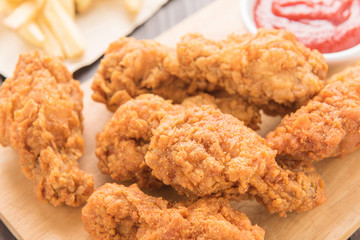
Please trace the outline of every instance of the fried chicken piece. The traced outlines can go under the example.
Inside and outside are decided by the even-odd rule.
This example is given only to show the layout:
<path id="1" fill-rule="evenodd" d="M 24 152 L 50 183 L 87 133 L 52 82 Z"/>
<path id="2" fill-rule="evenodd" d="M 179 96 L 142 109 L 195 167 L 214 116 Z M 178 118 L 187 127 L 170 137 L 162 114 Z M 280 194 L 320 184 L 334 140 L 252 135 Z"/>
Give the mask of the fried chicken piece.
<path id="1" fill-rule="evenodd" d="M 160 96 L 166 99 L 171 99 L 175 103 L 180 103 L 187 98 L 206 92 L 214 94 L 220 91 L 221 93 L 221 88 L 205 80 L 180 79 L 176 76 L 169 73 L 165 68 L 174 69 L 179 69 L 175 50 L 162 45 L 152 40 L 146 40 L 138 41 L 133 38 L 120 38 L 109 46 L 94 78 L 92 88 L 94 92 L 92 96 L 94 100 L 105 104 L 109 110 L 115 112 L 120 105 L 133 98 L 145 93 L 152 93 Z M 230 103 L 232 104 L 228 108 L 226 104 L 218 104 L 218 107 L 223 108 L 225 112 L 234 113 L 249 126 L 257 128 L 260 122 L 259 108 L 250 105 L 239 96 L 231 96 L 229 94 L 220 97 L 226 100 L 221 99 L 216 101 Z"/>
<path id="2" fill-rule="evenodd" d="M 201 93 L 195 96 L 187 98 L 182 102 L 182 106 L 191 107 L 194 105 L 202 106 L 200 105 L 210 105 L 221 110 L 223 113 L 230 114 L 239 119 L 243 121 L 246 126 L 251 128 L 251 129 L 255 130 L 259 129 L 259 125 L 261 122 L 261 117 L 260 112 L 258 107 L 249 104 L 241 98 L 236 96 L 232 97 L 225 94 L 217 94 L 216 98 L 211 95 L 205 93 Z"/>
<path id="3" fill-rule="evenodd" d="M 266 138 L 269 143 L 278 153 L 281 157 L 298 160 L 311 161 L 318 161 L 330 157 L 340 156 L 356 150 L 360 145 L 360 63 L 355 66 L 350 67 L 339 73 L 332 76 L 323 90 L 309 102 L 294 113 L 285 117 L 280 124 L 274 131 L 269 133 Z"/>
<path id="4" fill-rule="evenodd" d="M 264 230 L 256 225 L 252 225 L 249 219 L 241 212 L 233 210 L 226 200 L 222 199 L 213 199 L 205 198 L 187 206 L 180 203 L 176 204 L 172 204 L 161 198 L 152 197 L 145 194 L 135 185 L 128 187 L 115 184 L 105 184 L 92 194 L 82 212 L 82 219 L 85 224 L 85 229 L 89 232 L 93 239 L 114 239 L 118 240 L 123 239 L 152 239 L 156 240 L 187 239 L 242 239 L 247 240 L 264 239 Z"/>
<path id="5" fill-rule="evenodd" d="M 150 94 L 143 94 L 136 98 L 127 102 L 119 107 L 113 116 L 105 126 L 102 132 L 97 135 L 96 155 L 99 159 L 99 168 L 103 174 L 109 174 L 115 181 L 135 181 L 140 187 L 155 188 L 161 186 L 161 182 L 151 175 L 151 169 L 145 164 L 144 157 L 148 149 L 149 142 L 152 135 L 152 130 L 156 129 L 164 116 L 180 111 L 181 106 L 177 105 L 172 105 L 171 101 L 167 101 L 158 96 Z M 230 111 L 240 114 L 246 111 L 252 111 L 251 107 L 243 110 L 235 108 L 231 109 L 236 103 L 232 104 L 235 99 L 216 99 L 211 96 L 206 94 L 202 94 L 185 100 L 182 106 L 188 107 L 205 104 L 217 106 L 221 104 L 225 104 L 229 102 L 227 106 Z M 256 121 L 249 119 L 250 123 Z M 250 113 L 249 115 L 254 115 L 256 114 Z"/>
<path id="6" fill-rule="evenodd" d="M 189 196 L 227 196 L 233 198 L 245 195 L 254 196 L 272 213 L 277 213 L 281 216 L 286 216 L 286 213 L 294 210 L 298 212 L 309 210 L 323 203 L 326 199 L 325 192 L 322 180 L 312 165 L 302 162 L 296 164 L 284 161 L 279 165 L 275 160 L 276 152 L 267 145 L 266 141 L 250 129 L 244 126 L 242 122 L 230 115 L 224 114 L 210 106 L 188 108 L 175 114 L 164 117 L 158 127 L 153 133 L 148 151 L 145 156 L 145 162 L 152 170 L 152 174 L 165 184 L 173 186 L 180 194 L 185 194 Z"/>
<path id="7" fill-rule="evenodd" d="M 34 181 L 37 198 L 57 206 L 64 204 L 71 206 L 78 206 L 86 201 L 93 191 L 94 180 L 91 175 L 80 170 L 78 164 L 78 159 L 83 155 L 84 149 L 82 134 L 82 92 L 79 87 L 79 82 L 75 81 L 60 59 L 51 57 L 39 52 L 33 52 L 28 54 L 20 55 L 13 77 L 6 79 L 0 90 L 0 143 L 4 146 L 11 145 L 19 154 L 21 167 L 25 175 Z"/>
<path id="8" fill-rule="evenodd" d="M 295 109 L 301 106 L 322 89 L 327 72 L 327 66 L 324 57 L 316 50 L 311 50 L 298 42 L 293 34 L 284 30 L 272 29 L 258 29 L 257 34 L 231 35 L 224 41 L 214 41 L 206 39 L 201 34 L 186 34 L 177 45 L 177 56 L 179 68 L 168 68 L 170 73 L 182 79 L 191 79 L 195 81 L 208 82 L 223 88 L 230 94 L 237 94 L 245 98 L 251 103 L 255 104 L 264 109 L 267 113 L 276 114 Z"/>
<path id="9" fill-rule="evenodd" d="M 144 93 L 153 93 L 172 100 L 176 103 L 180 103 L 186 98 L 203 92 L 212 94 L 226 91 L 231 97 L 242 98 L 264 109 L 269 114 L 282 114 L 300 107 L 309 99 L 319 92 L 323 86 L 323 81 L 327 73 L 327 67 L 324 57 L 316 50 L 310 50 L 296 40 L 294 35 L 284 30 L 272 30 L 260 29 L 256 35 L 246 34 L 241 36 L 231 35 L 224 41 L 214 41 L 208 40 L 198 34 L 189 34 L 184 36 L 177 46 L 177 50 L 166 47 L 152 40 L 146 40 L 138 41 L 132 38 L 121 38 L 110 45 L 102 60 L 92 86 L 94 91 L 93 100 L 106 104 L 111 111 L 115 111 L 117 107 L 132 98 Z"/>
<path id="10" fill-rule="evenodd" d="M 248 192 L 255 197 L 257 201 L 267 208 L 270 213 L 277 213 L 281 217 L 286 216 L 286 213 L 294 210 L 297 212 L 301 212 L 308 211 L 323 203 L 327 200 L 324 183 L 321 177 L 312 164 L 302 161 L 295 161 L 277 159 L 276 162 L 272 161 L 266 165 L 266 173 L 262 176 L 254 176 L 250 181 L 250 187 Z"/>
<path id="11" fill-rule="evenodd" d="M 280 167 L 275 160 L 275 152 L 268 147 L 263 139 L 232 116 L 221 113 L 210 106 L 199 108 L 183 108 L 175 106 L 159 97 L 148 94 L 127 102 L 118 109 L 114 116 L 106 125 L 103 132 L 97 136 L 97 148 L 96 153 L 100 160 L 99 166 L 103 173 L 110 174 L 115 180 L 122 181 L 128 180 L 137 182 L 143 187 L 152 187 L 160 184 L 151 173 L 151 168 L 155 176 L 165 183 L 173 186 L 182 193 L 199 196 L 212 195 L 253 195 L 268 208 L 269 212 L 276 212 L 283 216 L 289 211 L 306 211 L 325 201 L 325 195 L 321 179 L 312 165 L 301 162 L 297 165 L 291 163 L 282 163 Z M 154 147 L 147 153 L 153 130 L 157 134 L 152 141 L 164 141 L 157 144 L 161 151 Z M 179 133 L 169 127 L 166 137 L 160 134 L 168 123 L 180 128 Z M 182 128 L 182 121 L 186 121 L 187 128 Z M 159 154 L 174 159 L 162 159 Z M 169 137 L 177 143 L 167 142 Z M 198 139 L 192 139 L 194 134 L 198 134 Z M 228 159 L 228 162 L 222 164 L 223 159 Z M 180 148 L 174 150 L 172 144 Z M 143 160 L 146 153 L 146 161 Z M 172 161 L 178 161 L 174 165 Z M 158 125 L 162 126 L 159 131 Z"/>
<path id="12" fill-rule="evenodd" d="M 163 185 L 155 177 L 151 175 L 151 169 L 145 164 L 144 157 L 147 151 L 153 129 L 157 128 L 162 118 L 173 111 L 180 107 L 172 105 L 171 101 L 167 101 L 157 96 L 150 94 L 144 94 L 120 106 L 113 116 L 106 124 L 102 132 L 97 135 L 96 142 L 96 154 L 99 159 L 99 168 L 102 173 L 110 175 L 114 180 L 121 181 L 136 181 L 140 187 L 157 187 Z"/>
<path id="13" fill-rule="evenodd" d="M 143 40 L 139 41 L 133 38 L 124 37 L 112 43 L 111 43 L 104 55 L 93 81 L 92 88 L 94 92 L 92 98 L 98 102 L 105 103 L 110 111 L 115 112 L 120 105 L 133 98 L 145 93 L 153 93 L 166 99 L 170 99 L 177 103 L 181 103 L 185 98 L 198 94 L 198 87 L 191 85 L 190 81 L 185 82 L 172 75 L 163 68 L 165 64 L 169 66 L 176 64 L 176 54 L 175 50 L 162 45 L 153 40 Z M 203 90 L 214 90 L 212 84 L 207 84 Z"/>

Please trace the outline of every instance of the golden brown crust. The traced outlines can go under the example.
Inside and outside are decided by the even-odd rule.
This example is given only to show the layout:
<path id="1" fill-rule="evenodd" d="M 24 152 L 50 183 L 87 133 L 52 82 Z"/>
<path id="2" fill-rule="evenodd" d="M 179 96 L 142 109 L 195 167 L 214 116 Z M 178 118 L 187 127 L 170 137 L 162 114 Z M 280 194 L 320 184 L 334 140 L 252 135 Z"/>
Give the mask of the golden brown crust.
<path id="1" fill-rule="evenodd" d="M 185 98 L 196 93 L 196 89 L 190 88 L 188 83 L 181 81 L 176 77 L 167 72 L 164 68 L 165 62 L 169 62 L 169 66 L 174 63 L 173 58 L 175 58 L 175 50 L 166 47 L 152 40 L 144 40 L 138 41 L 133 38 L 128 38 L 124 37 L 110 44 L 101 62 L 93 81 L 92 88 L 94 92 L 92 98 L 96 101 L 107 104 L 108 109 L 114 112 L 120 105 L 133 98 L 145 93 L 153 93 L 172 100 L 178 104 Z"/>
<path id="2" fill-rule="evenodd" d="M 267 135 L 267 139 L 271 146 L 278 151 L 279 155 L 286 158 L 309 161 L 317 161 L 322 159 L 346 154 L 355 150 L 359 147 L 360 143 L 360 64 L 347 68 L 347 69 L 331 77 L 323 90 L 309 102 L 294 113 L 284 118 L 279 126 L 272 132 Z"/>
<path id="3" fill-rule="evenodd" d="M 59 59 L 50 57 L 39 52 L 33 52 L 28 54 L 20 55 L 13 77 L 6 79 L 1 88 L 0 95 L 0 143 L 5 146 L 10 145 L 18 152 L 20 159 L 20 164 L 25 175 L 34 181 L 35 189 L 38 199 L 49 202 L 55 206 L 64 204 L 72 206 L 77 206 L 85 202 L 93 190 L 94 181 L 92 176 L 80 170 L 78 164 L 78 160 L 83 154 L 84 150 L 82 134 L 82 92 L 79 87 L 79 83 L 73 79 L 71 74 Z"/>
<path id="4" fill-rule="evenodd" d="M 280 167 L 275 160 L 276 152 L 269 147 L 263 138 L 247 127 L 240 121 L 230 115 L 224 114 L 210 106 L 187 108 L 180 112 L 164 117 L 159 126 L 153 133 L 148 151 L 145 156 L 145 162 L 152 170 L 152 174 L 166 184 L 174 187 L 179 193 L 191 196 L 213 196 L 226 195 L 234 198 L 240 195 L 255 195 L 271 213 L 277 213 L 281 216 L 285 216 L 287 212 L 296 211 L 307 211 L 318 205 L 322 204 L 326 199 L 324 187 L 320 177 L 311 165 L 303 163 L 296 165 L 284 162 Z"/>
<path id="5" fill-rule="evenodd" d="M 158 96 L 150 94 L 143 94 L 136 98 L 127 102 L 119 107 L 113 116 L 105 126 L 102 132 L 97 135 L 97 139 L 96 154 L 99 159 L 98 165 L 103 174 L 109 174 L 115 181 L 134 181 L 141 187 L 158 187 L 163 184 L 151 175 L 151 169 L 145 164 L 144 157 L 148 149 L 149 142 L 152 135 L 152 131 L 156 129 L 163 117 L 181 111 L 183 106 L 188 107 L 198 104 L 224 104 L 228 100 L 225 98 L 215 100 L 211 95 L 202 94 L 197 97 L 188 98 L 181 106 L 177 105 L 172 105 L 170 101 L 166 101 Z M 225 106 L 231 110 L 232 104 Z M 236 100 L 234 99 L 228 101 L 231 102 Z M 236 108 L 232 110 L 236 113 Z M 248 111 L 253 110 L 250 107 Z"/>
<path id="6" fill-rule="evenodd" d="M 321 177 L 316 171 L 313 165 L 303 161 L 279 160 L 267 164 L 266 170 L 265 174 L 261 177 L 258 175 L 254 177 L 250 180 L 250 187 L 248 191 L 253 195 L 254 195 L 258 202 L 265 206 L 270 213 L 276 213 L 280 216 L 286 216 L 287 212 L 297 211 L 298 212 L 308 211 L 325 202 L 327 198 L 326 196 L 324 183 Z"/>
<path id="7" fill-rule="evenodd" d="M 310 98 L 321 90 L 327 71 L 327 66 L 324 58 L 318 51 L 309 49 L 295 39 L 294 35 L 284 30 L 272 30 L 260 29 L 256 35 L 246 34 L 241 36 L 231 35 L 226 40 L 217 42 L 206 39 L 198 34 L 186 34 L 178 44 L 176 52 L 151 40 L 136 41 L 132 38 L 122 38 L 111 44 L 102 61 L 93 82 L 94 100 L 105 103 L 113 111 L 121 104 L 130 99 L 141 94 L 151 92 L 178 103 L 187 97 L 203 92 L 212 93 L 223 89 L 232 95 L 236 94 L 263 108 L 270 113 L 283 113 L 284 109 L 291 110 L 301 106 Z"/>
<path id="8" fill-rule="evenodd" d="M 170 101 L 166 101 L 158 96 L 150 94 L 143 94 L 136 98 L 127 102 L 120 106 L 101 132 L 97 136 L 96 154 L 99 159 L 98 168 L 105 174 L 109 174 L 115 181 L 131 181 L 135 182 L 141 187 L 158 187 L 163 184 L 151 175 L 151 169 L 145 164 L 144 157 L 148 149 L 149 142 L 152 135 L 152 131 L 156 129 L 163 117 L 181 111 L 183 106 L 190 107 L 196 104 L 225 104 L 226 98 L 221 98 L 222 102 L 217 101 L 209 95 L 204 94 L 197 97 L 188 98 L 181 107 L 178 105 L 172 105 Z M 227 105 L 230 110 L 232 105 Z M 236 108 L 232 111 L 236 112 Z"/>
<path id="9" fill-rule="evenodd" d="M 127 102 L 119 107 L 113 116 L 105 126 L 102 132 L 97 135 L 96 155 L 99 159 L 99 168 L 105 174 L 109 174 L 114 180 L 121 181 L 134 181 L 138 183 L 140 187 L 157 187 L 162 185 L 156 178 L 151 175 L 151 171 L 144 161 L 144 157 L 148 149 L 148 145 L 152 134 L 152 130 L 156 128 L 164 116 L 171 113 L 176 108 L 170 101 L 166 101 L 160 97 L 150 94 L 144 94 L 133 100 Z"/>
<path id="10" fill-rule="evenodd" d="M 85 228 L 94 239 L 155 239 L 159 240 L 184 239 L 230 239 L 253 240 L 264 239 L 264 232 L 258 225 L 253 226 L 248 218 L 242 213 L 232 209 L 225 199 L 211 199 L 205 198 L 187 206 L 180 203 L 173 205 L 162 199 L 149 196 L 140 191 L 136 185 L 126 187 L 115 184 L 106 184 L 100 188 L 89 198 L 88 203 L 82 210 L 82 219 L 85 224 Z"/>
<path id="11" fill-rule="evenodd" d="M 293 34 L 284 30 L 277 30 L 259 29 L 257 34 L 231 35 L 224 41 L 213 41 L 206 39 L 201 34 L 186 34 L 177 45 L 177 56 L 179 63 L 179 68 L 169 68 L 171 73 L 182 79 L 190 78 L 194 81 L 209 82 L 224 89 L 230 94 L 236 94 L 243 97 L 251 103 L 255 104 L 270 113 L 282 113 L 286 110 L 291 110 L 299 107 L 321 90 L 327 71 L 327 67 L 324 57 L 316 50 L 310 50 L 297 41 Z"/>
<path id="12" fill-rule="evenodd" d="M 203 105 L 210 105 L 221 110 L 224 114 L 229 114 L 243 121 L 246 126 L 254 130 L 258 130 L 261 122 L 261 117 L 260 113 L 259 108 L 246 102 L 243 98 L 235 96 L 231 96 L 225 93 L 217 93 L 215 97 L 209 94 L 203 93 L 199 93 L 198 95 L 191 97 L 185 99 L 182 103 L 183 106 L 190 107 L 194 105 L 200 106 Z"/>
<path id="13" fill-rule="evenodd" d="M 203 93 L 210 93 L 217 98 L 217 92 L 227 93 L 226 99 L 234 98 L 232 109 L 224 108 L 229 113 L 234 113 L 250 127 L 258 126 L 258 108 L 262 108 L 266 113 L 283 115 L 300 107 L 321 90 L 327 71 L 327 66 L 324 58 L 318 51 L 308 49 L 302 43 L 297 42 L 294 35 L 284 30 L 272 30 L 260 29 L 256 35 L 246 34 L 241 36 L 231 35 L 224 41 L 211 41 L 198 34 L 189 34 L 184 36 L 178 44 L 176 50 L 164 46 L 152 40 L 146 40 L 138 41 L 132 38 L 121 38 L 109 46 L 94 78 L 92 89 L 94 90 L 93 99 L 106 104 L 111 111 L 115 111 L 119 105 L 141 94 L 148 93 L 153 93 L 172 100 L 176 103 L 180 103 L 186 98 Z M 240 110 L 234 111 L 236 103 L 242 111 L 250 108 L 248 102 L 258 107 L 239 114 Z"/>
<path id="14" fill-rule="evenodd" d="M 190 193 L 199 196 L 203 196 L 228 190 L 232 188 L 237 188 L 244 193 L 249 187 L 245 180 L 251 178 L 255 175 L 264 175 L 264 162 L 275 158 L 276 152 L 267 147 L 264 140 L 254 132 L 244 126 L 240 121 L 228 114 L 224 114 L 212 107 L 203 105 L 205 106 L 198 107 L 187 108 L 177 114 L 166 116 L 155 131 L 150 144 L 149 151 L 146 155 L 146 164 L 150 166 L 155 176 L 167 185 L 171 185 L 181 192 Z M 238 182 L 243 182 L 244 185 L 239 186 Z"/>

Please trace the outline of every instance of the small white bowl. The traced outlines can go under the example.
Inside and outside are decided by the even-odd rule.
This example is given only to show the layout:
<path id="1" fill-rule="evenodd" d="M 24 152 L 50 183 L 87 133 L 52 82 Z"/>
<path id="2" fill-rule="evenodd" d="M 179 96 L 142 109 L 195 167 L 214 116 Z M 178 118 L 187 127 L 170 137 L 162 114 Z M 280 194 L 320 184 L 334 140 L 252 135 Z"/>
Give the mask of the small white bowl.
<path id="1" fill-rule="evenodd" d="M 355 63 L 360 60 L 360 43 L 358 45 L 343 51 L 332 53 L 327 53 L 323 54 L 329 66 L 331 72 L 344 67 Z M 254 19 L 253 13 L 256 0 L 240 0 L 240 11 L 242 20 L 247 30 L 252 33 L 257 33 L 257 28 Z"/>

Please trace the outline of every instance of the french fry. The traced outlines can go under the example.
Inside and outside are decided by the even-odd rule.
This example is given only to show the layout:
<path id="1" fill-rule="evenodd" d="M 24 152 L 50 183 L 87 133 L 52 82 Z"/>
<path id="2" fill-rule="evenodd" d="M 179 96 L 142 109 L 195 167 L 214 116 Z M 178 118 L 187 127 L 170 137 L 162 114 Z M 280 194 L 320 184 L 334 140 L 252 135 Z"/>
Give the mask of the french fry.
<path id="1" fill-rule="evenodd" d="M 5 5 L 6 10 L 10 10 L 11 12 L 17 7 L 21 4 L 25 2 L 26 1 L 28 0 L 2 0 L 0 1 L 4 2 L 4 7 Z"/>
<path id="2" fill-rule="evenodd" d="M 0 14 L 6 16 L 3 20 L 3 24 L 16 32 L 26 41 L 33 45 L 41 48 L 51 54 L 68 58 L 74 58 L 83 54 L 84 50 L 84 42 L 81 34 L 75 22 L 75 17 L 76 13 L 80 13 L 88 9 L 93 0 L 0 0 Z"/>
<path id="3" fill-rule="evenodd" d="M 42 6 L 42 2 L 38 1 L 27 1 L 22 3 L 12 12 L 12 13 L 3 20 L 3 24 L 9 28 L 14 30 L 18 30 L 19 28 L 32 20 L 37 13 L 37 12 Z"/>
<path id="4" fill-rule="evenodd" d="M 21 37 L 31 44 L 32 44 L 38 47 L 43 47 L 45 42 L 45 37 L 43 33 L 39 27 L 35 22 L 31 22 L 21 27 L 18 32 Z"/>
<path id="5" fill-rule="evenodd" d="M 75 19 L 76 12 L 75 9 L 75 3 L 74 1 L 76 0 L 61 0 L 60 2 L 68 14 L 74 19 Z"/>
<path id="6" fill-rule="evenodd" d="M 14 2 L 7 0 L 0 0 L 1 3 L 0 4 L 1 5 L 0 8 L 0 13 L 5 15 L 6 16 L 13 12 L 14 10 L 21 2 L 19 3 Z"/>
<path id="7" fill-rule="evenodd" d="M 17 6 L 27 1 L 28 0 L 5 0 L 7 3 L 12 5 Z"/>
<path id="8" fill-rule="evenodd" d="M 0 0 L 0 13 L 4 13 L 6 6 L 6 0 Z"/>
<path id="9" fill-rule="evenodd" d="M 40 28 L 45 36 L 45 40 L 46 39 L 43 46 L 44 51 L 53 55 L 64 57 L 64 54 L 61 45 L 51 31 L 48 25 L 47 24 L 45 19 L 43 15 L 41 15 L 38 20 L 38 24 Z"/>
<path id="10" fill-rule="evenodd" d="M 142 4 L 142 0 L 124 0 L 124 3 L 125 7 L 127 10 L 128 11 L 133 14 L 137 14 L 138 13 L 140 9 Z"/>
<path id="11" fill-rule="evenodd" d="M 60 0 L 47 0 L 43 12 L 46 20 L 50 28 L 54 35 L 61 44 L 65 54 L 69 58 L 74 58 L 80 56 L 84 51 L 84 42 L 79 30 L 76 24 L 72 18 L 67 13 L 59 1 Z"/>
<path id="12" fill-rule="evenodd" d="M 81 13 L 87 10 L 90 6 L 93 1 L 94 0 L 75 0 L 76 10 L 79 13 Z"/>

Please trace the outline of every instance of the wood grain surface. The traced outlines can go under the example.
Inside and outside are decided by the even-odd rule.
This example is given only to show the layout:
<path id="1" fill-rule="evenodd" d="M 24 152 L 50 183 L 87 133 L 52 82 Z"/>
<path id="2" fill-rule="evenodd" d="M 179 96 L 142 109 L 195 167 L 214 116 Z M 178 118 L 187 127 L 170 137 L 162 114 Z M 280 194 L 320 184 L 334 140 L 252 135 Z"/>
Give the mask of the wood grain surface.
<path id="1" fill-rule="evenodd" d="M 132 36 L 138 39 L 153 38 L 165 31 L 187 17 L 194 13 L 214 0 L 170 0 L 166 5 L 161 8 L 158 12 L 145 23 L 137 28 L 130 36 Z M 79 70 L 74 75 L 77 80 L 84 81 L 90 79 L 96 71 L 99 64 L 99 60 L 98 60 L 89 66 Z M 2 221 L 0 221 L 0 240 L 14 240 L 16 239 Z M 4 76 L 0 76 L 0 81 L 5 80 Z M 0 216 L 1 220 L 3 218 Z"/>
<path id="2" fill-rule="evenodd" d="M 281 218 L 267 213 L 261 206 L 254 202 L 233 203 L 236 207 L 245 212 L 253 222 L 258 224 L 266 230 L 266 239 L 347 239 L 360 225 L 360 176 L 357 172 L 360 167 L 360 152 L 358 151 L 343 158 L 328 159 L 319 163 L 316 167 L 325 180 L 329 200 L 323 205 L 307 213 L 291 214 L 286 218 Z M 66 207 L 56 208 L 37 201 L 32 191 L 32 183 L 21 174 L 14 151 L 8 148 L 0 148 L 0 173 L 2 177 L 0 181 L 0 216 L 11 229 L 19 239 L 90 239 L 83 229 L 80 219 L 80 210 Z M 213 39 L 219 39 L 234 31 L 240 33 L 244 31 L 238 11 L 238 0 L 219 0 L 210 4 L 203 9 L 157 38 L 161 42 L 173 46 L 180 36 L 188 32 L 200 32 Z M 96 186 L 100 186 L 104 181 L 111 181 L 106 177 L 101 175 L 96 166 L 97 160 L 94 155 L 95 135 L 111 115 L 103 105 L 93 102 L 90 98 L 90 81 L 83 81 L 82 88 L 85 94 L 84 99 L 85 132 L 84 132 L 86 151 L 85 155 L 80 162 L 82 168 L 94 174 L 96 181 Z M 134 33 L 137 38 L 152 38 L 168 28 L 163 24 L 163 20 L 175 24 L 177 20 L 176 14 L 184 14 L 179 17 L 187 17 L 184 13 L 208 4 L 211 0 L 172 0 L 156 15 Z M 76 74 L 81 79 L 90 79 L 96 70 L 98 62 Z M 261 135 L 272 129 L 280 119 L 264 118 Z M 5 233 L 3 227 L 1 231 L 0 239 L 13 239 Z M 148 24 L 158 21 L 159 31 L 149 30 L 155 28 Z M 351 239 L 359 239 L 356 233 Z"/>

